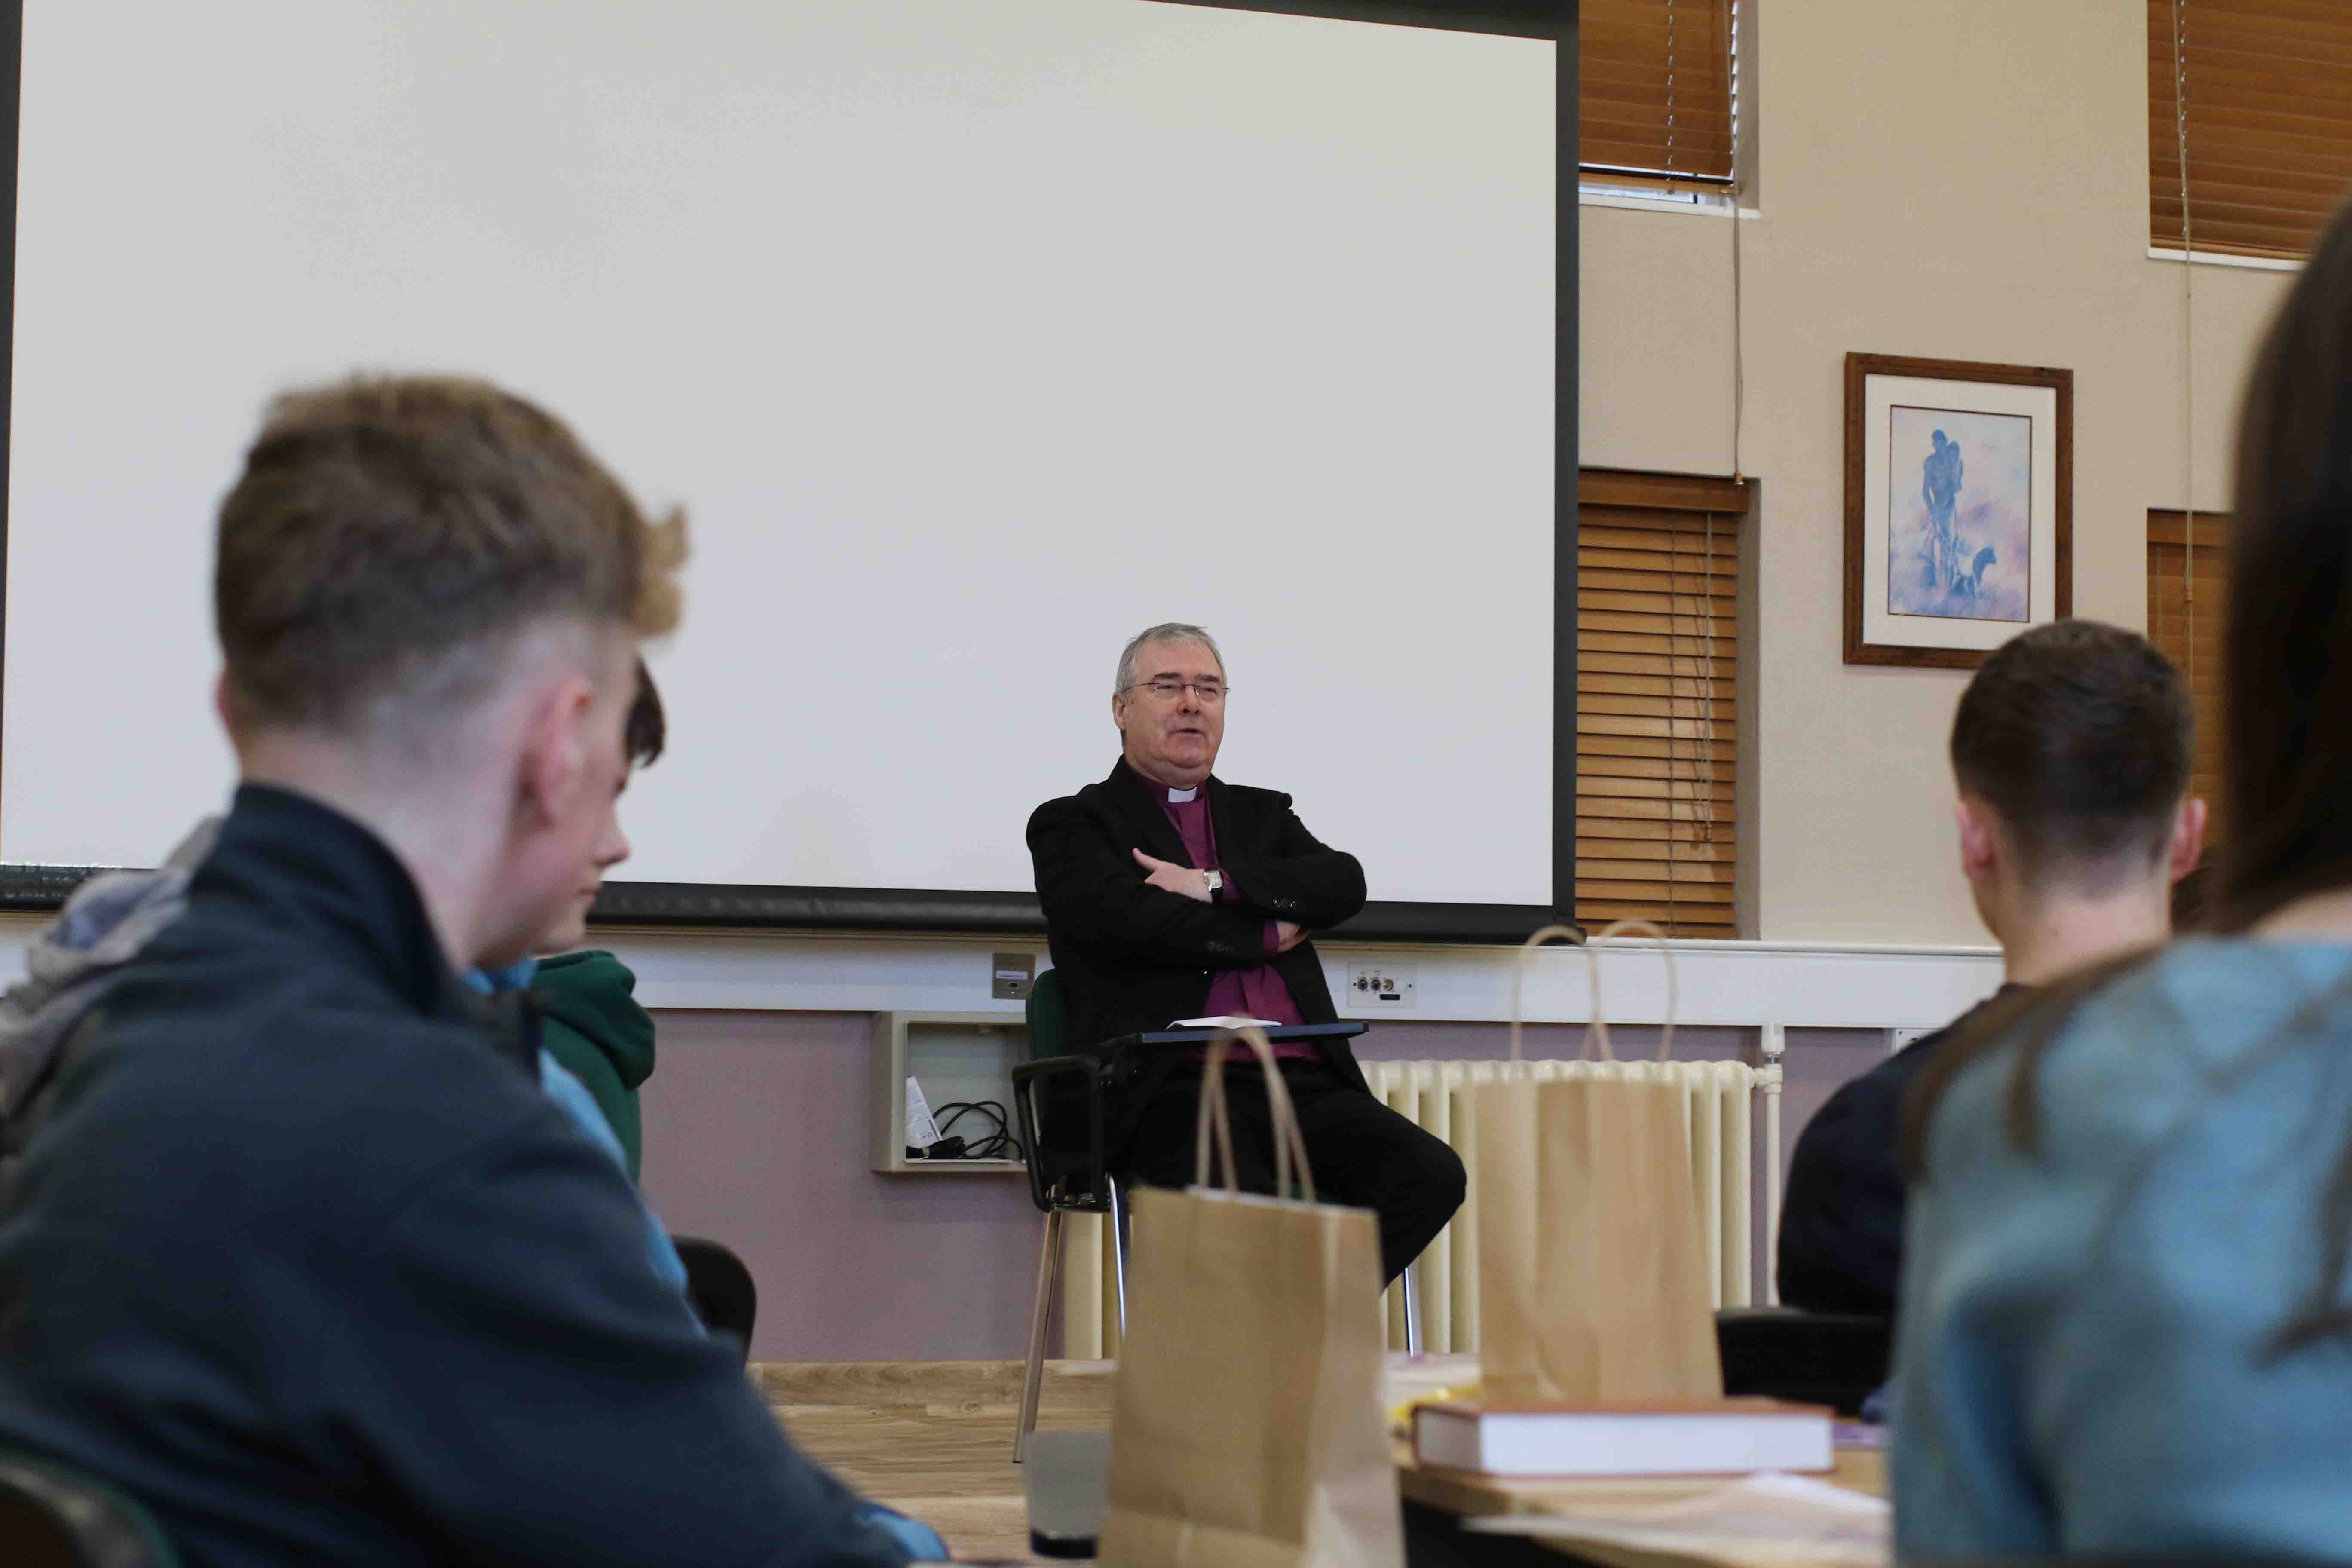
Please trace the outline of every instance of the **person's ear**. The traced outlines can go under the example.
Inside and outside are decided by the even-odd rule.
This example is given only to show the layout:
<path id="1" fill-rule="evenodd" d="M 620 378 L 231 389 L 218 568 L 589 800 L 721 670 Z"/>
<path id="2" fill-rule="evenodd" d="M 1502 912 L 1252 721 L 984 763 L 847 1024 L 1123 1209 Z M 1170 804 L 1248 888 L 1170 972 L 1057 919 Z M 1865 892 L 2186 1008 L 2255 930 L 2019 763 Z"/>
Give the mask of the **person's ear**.
<path id="1" fill-rule="evenodd" d="M 1988 888 L 2000 871 L 2002 847 L 1990 813 L 1981 803 L 1962 795 L 1954 805 L 1961 868 L 1972 886 Z"/>
<path id="2" fill-rule="evenodd" d="M 228 672 L 225 667 L 216 678 L 214 691 L 214 705 L 215 712 L 235 744 L 244 731 L 244 715 Z"/>
<path id="3" fill-rule="evenodd" d="M 1115 692 L 1111 699 L 1111 709 L 1115 726 L 1123 736 L 1125 729 L 1125 720 L 1129 699 L 1125 692 Z"/>
<path id="4" fill-rule="evenodd" d="M 583 678 L 572 675 L 547 688 L 527 713 L 517 781 L 519 809 L 543 826 L 562 818 L 583 787 L 588 771 L 587 730 L 595 701 L 595 688 Z"/>
<path id="5" fill-rule="evenodd" d="M 2209 816 L 2209 804 L 2200 797 L 2190 795 L 2183 798 L 2176 811 L 2168 858 L 2168 882 L 2177 882 L 2195 868 L 2202 858 Z"/>

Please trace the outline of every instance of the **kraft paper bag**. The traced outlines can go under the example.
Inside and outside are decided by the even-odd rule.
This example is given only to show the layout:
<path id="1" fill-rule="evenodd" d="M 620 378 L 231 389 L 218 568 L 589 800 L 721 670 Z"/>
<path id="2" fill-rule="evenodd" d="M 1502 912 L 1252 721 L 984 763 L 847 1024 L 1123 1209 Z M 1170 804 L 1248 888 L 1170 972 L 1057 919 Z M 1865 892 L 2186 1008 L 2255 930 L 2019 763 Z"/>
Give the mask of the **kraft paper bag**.
<path id="1" fill-rule="evenodd" d="M 1521 1062 L 1515 978 L 1511 1069 L 1473 1090 L 1472 1166 L 1476 1205 L 1481 1373 L 1484 1396 L 1489 1403 L 1602 1403 L 1719 1399 L 1722 1377 L 1681 1089 L 1666 1082 L 1588 1077 L 1536 1082 Z M 1598 957 L 1591 952 L 1593 1024 L 1585 1039 L 1613 1061 L 1602 1015 Z M 1669 1012 L 1659 1059 L 1672 1052 L 1672 967 L 1668 955 Z M 1527 952 L 1571 930 L 1552 926 L 1530 938 Z M 1647 923 L 1625 921 L 1607 928 L 1594 947 L 1625 928 Z"/>
<path id="2" fill-rule="evenodd" d="M 1202 1080 L 1195 1187 L 1136 1191 L 1129 1268 L 1131 1319 L 1116 1374 L 1108 1512 L 1099 1561 L 1122 1568 L 1403 1568 L 1399 1495 L 1381 1404 L 1384 1323 L 1376 1225 L 1371 1211 L 1318 1203 L 1296 1117 L 1264 1034 L 1253 1028 L 1240 1035 L 1263 1065 L 1276 1130 L 1276 1197 L 1236 1192 L 1223 1083 L 1224 1038 L 1213 1045 Z M 1213 1133 L 1224 1172 L 1222 1186 L 1210 1185 Z M 1290 1197 L 1294 1164 L 1299 1196 Z"/>

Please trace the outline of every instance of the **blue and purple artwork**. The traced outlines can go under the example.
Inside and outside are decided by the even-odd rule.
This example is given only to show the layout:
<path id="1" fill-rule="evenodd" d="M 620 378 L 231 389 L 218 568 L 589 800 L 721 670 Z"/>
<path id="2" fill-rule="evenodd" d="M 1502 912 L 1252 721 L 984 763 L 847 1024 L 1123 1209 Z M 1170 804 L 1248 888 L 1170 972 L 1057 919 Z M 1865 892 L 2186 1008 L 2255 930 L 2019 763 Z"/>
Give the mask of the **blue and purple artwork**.
<path id="1" fill-rule="evenodd" d="M 1895 405 L 1889 410 L 1887 603 L 1891 614 L 2026 623 L 2029 618 L 2032 530 L 2033 420 L 2029 416 Z"/>

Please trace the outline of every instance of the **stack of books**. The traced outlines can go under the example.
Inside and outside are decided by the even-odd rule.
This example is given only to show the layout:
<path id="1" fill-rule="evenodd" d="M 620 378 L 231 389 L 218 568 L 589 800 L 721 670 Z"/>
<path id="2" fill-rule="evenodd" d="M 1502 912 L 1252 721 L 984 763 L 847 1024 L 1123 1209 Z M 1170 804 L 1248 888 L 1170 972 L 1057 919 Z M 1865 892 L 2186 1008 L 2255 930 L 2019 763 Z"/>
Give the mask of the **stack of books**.
<path id="1" fill-rule="evenodd" d="M 1507 1477 L 1581 1477 L 1729 1475 L 1762 1470 L 1827 1472 L 1832 1466 L 1832 1411 L 1754 1396 L 1696 1403 L 1622 1404 L 1579 1406 L 1437 1402 L 1414 1407 L 1412 1433 L 1415 1453 L 1422 1463 Z"/>

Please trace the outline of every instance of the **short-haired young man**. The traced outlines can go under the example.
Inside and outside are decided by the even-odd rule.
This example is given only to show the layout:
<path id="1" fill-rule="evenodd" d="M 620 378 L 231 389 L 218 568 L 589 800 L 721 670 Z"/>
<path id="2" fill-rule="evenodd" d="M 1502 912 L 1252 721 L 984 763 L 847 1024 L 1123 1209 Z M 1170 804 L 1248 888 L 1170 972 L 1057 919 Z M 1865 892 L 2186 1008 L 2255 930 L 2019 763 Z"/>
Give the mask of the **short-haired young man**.
<path id="1" fill-rule="evenodd" d="M 2142 636 L 2098 623 L 2069 619 L 2029 630 L 1988 657 L 1960 699 L 1950 740 L 1960 863 L 1980 917 L 2003 949 L 2006 993 L 2168 938 L 2171 886 L 2198 864 L 2207 805 L 2189 795 L 2193 716 L 2180 672 Z M 1815 1310 L 1892 1316 L 1899 1275 L 1906 1190 L 1897 1154 L 1902 1100 L 1909 1086 L 1968 1016 L 1842 1087 L 1805 1127 L 1792 1156 L 1780 1232 L 1777 1281 L 1783 1302 Z"/>
<path id="2" fill-rule="evenodd" d="M 594 1104 L 599 1122 L 615 1140 L 632 1183 L 639 1176 L 642 1145 L 637 1090 L 654 1070 L 656 1049 L 654 1020 L 634 995 L 635 977 L 613 953 L 584 948 L 587 918 L 607 869 L 627 857 L 629 844 L 615 824 L 614 837 L 594 856 L 579 889 L 534 946 L 535 956 L 509 972 L 513 984 L 526 987 L 538 1025 L 540 1047 Z M 667 742 L 665 712 L 650 673 L 639 663 L 635 694 L 625 729 L 625 747 L 632 770 L 648 765 L 660 756 Z"/>
<path id="3" fill-rule="evenodd" d="M 619 1164 L 589 1143 L 483 1018 L 458 971 L 520 960 L 579 888 L 598 844 L 612 836 L 637 640 L 675 624 L 682 524 L 652 522 L 559 421 L 478 382 L 360 380 L 279 400 L 220 512 L 215 611 L 226 661 L 219 699 L 244 781 L 178 916 L 131 961 L 67 1038 L 0 1198 L 0 1441 L 98 1472 L 152 1508 L 189 1564 L 477 1563 L 858 1564 L 904 1560 L 851 1496 L 792 1450 L 726 1346 L 707 1338 L 647 1260 L 644 1213 Z"/>

